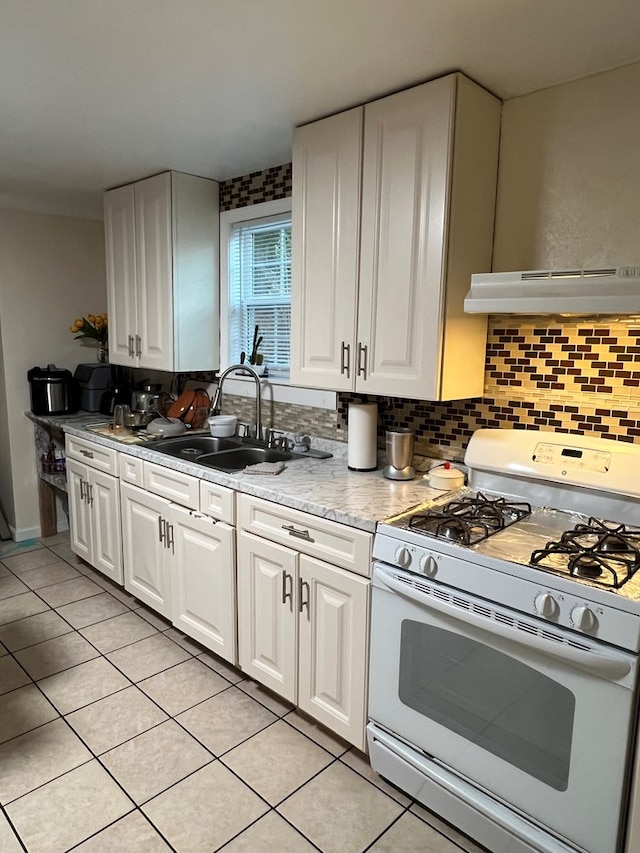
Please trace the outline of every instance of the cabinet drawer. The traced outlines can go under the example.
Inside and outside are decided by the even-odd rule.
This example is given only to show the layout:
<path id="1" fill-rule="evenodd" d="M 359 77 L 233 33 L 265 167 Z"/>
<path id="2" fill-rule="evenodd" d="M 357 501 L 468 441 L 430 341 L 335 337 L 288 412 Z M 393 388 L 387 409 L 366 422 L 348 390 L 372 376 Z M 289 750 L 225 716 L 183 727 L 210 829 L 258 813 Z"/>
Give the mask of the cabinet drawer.
<path id="1" fill-rule="evenodd" d="M 138 486 L 142 488 L 144 484 L 143 462 L 141 459 L 121 453 L 119 461 L 120 479 L 125 482 Z"/>
<path id="2" fill-rule="evenodd" d="M 144 488 L 152 493 L 189 508 L 198 510 L 200 506 L 200 481 L 195 477 L 144 461 Z"/>
<path id="3" fill-rule="evenodd" d="M 201 512 L 232 525 L 235 525 L 235 511 L 234 490 L 208 482 L 204 480 L 200 482 L 200 508 Z"/>
<path id="4" fill-rule="evenodd" d="M 71 459 L 75 459 L 103 472 L 118 476 L 118 455 L 117 451 L 105 447 L 93 442 L 74 436 L 67 434 L 65 440 L 66 456 Z"/>
<path id="5" fill-rule="evenodd" d="M 238 526 L 253 533 L 276 542 L 287 545 L 302 553 L 316 557 L 366 577 L 370 577 L 372 535 L 363 531 L 273 503 L 245 495 L 238 495 Z"/>

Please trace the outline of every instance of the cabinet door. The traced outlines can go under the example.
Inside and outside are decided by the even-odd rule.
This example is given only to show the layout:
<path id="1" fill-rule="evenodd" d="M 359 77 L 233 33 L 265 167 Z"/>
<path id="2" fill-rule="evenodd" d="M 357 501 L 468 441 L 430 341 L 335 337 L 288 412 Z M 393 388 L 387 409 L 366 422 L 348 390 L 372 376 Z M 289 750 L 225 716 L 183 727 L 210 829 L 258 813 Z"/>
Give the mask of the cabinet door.
<path id="1" fill-rule="evenodd" d="M 293 152 L 294 185 L 293 189 L 291 383 L 312 387 L 352 390 L 355 373 L 355 343 L 360 209 L 361 157 L 363 108 L 359 107 L 300 128 L 294 132 Z"/>
<path id="2" fill-rule="evenodd" d="M 117 478 L 98 471 L 90 470 L 89 501 L 91 511 L 93 552 L 92 566 L 120 585 L 123 581 L 122 552 L 122 543 L 120 519 L 120 505 L 119 482 Z"/>
<path id="3" fill-rule="evenodd" d="M 292 550 L 266 541 L 242 531 L 238 535 L 238 649 L 239 665 L 244 672 L 291 702 L 296 703 L 297 639 L 297 612 L 296 608 L 297 554 Z"/>
<path id="4" fill-rule="evenodd" d="M 124 583 L 125 589 L 161 614 L 169 617 L 169 583 L 167 561 L 168 550 L 165 545 L 165 540 L 161 537 L 164 532 L 169 509 L 169 501 L 150 494 L 134 486 L 127 484 L 121 484 L 121 501 Z"/>
<path id="5" fill-rule="evenodd" d="M 365 105 L 360 272 L 358 320 L 358 340 L 366 350 L 366 373 L 357 377 L 356 389 L 363 392 L 435 400 L 439 399 L 441 360 L 441 340 L 450 158 L 455 91 L 455 74 Z"/>
<path id="6" fill-rule="evenodd" d="M 70 532 L 70 546 L 73 552 L 90 564 L 92 564 L 93 558 L 91 532 L 91 514 L 89 505 L 86 499 L 89 473 L 87 466 L 68 458 L 66 466 Z"/>
<path id="7" fill-rule="evenodd" d="M 134 191 L 133 186 L 125 186 L 105 193 L 104 204 L 107 293 L 109 323 L 109 358 L 111 363 L 132 366 L 138 365 L 135 355 L 135 337 L 137 332 L 135 230 Z"/>
<path id="8" fill-rule="evenodd" d="M 235 624 L 236 602 L 235 567 L 235 530 L 230 526 L 181 507 L 172 506 L 170 519 L 173 557 L 171 561 L 171 617 L 174 625 L 205 646 L 234 665 L 236 661 L 236 635 Z"/>
<path id="9" fill-rule="evenodd" d="M 365 749 L 366 697 L 368 649 L 369 596 L 370 582 L 349 572 L 335 568 L 316 559 L 301 555 L 299 565 L 300 587 L 299 664 L 298 703 L 300 708 L 361 750 Z"/>
<path id="10" fill-rule="evenodd" d="M 172 293 L 171 176 L 169 172 L 135 183 L 136 250 L 139 340 L 137 344 L 140 354 L 140 367 L 164 370 L 173 370 L 173 302 Z"/>

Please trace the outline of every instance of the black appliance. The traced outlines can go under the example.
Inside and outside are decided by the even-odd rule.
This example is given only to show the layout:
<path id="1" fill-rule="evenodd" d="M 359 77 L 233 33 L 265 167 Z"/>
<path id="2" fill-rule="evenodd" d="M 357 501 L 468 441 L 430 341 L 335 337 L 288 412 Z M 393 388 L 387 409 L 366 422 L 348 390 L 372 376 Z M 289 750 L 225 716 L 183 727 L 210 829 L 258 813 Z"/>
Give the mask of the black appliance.
<path id="1" fill-rule="evenodd" d="M 36 416 L 73 414 L 80 409 L 80 397 L 79 388 L 70 371 L 62 368 L 58 368 L 53 364 L 49 364 L 46 368 L 34 367 L 28 371 L 27 377 L 30 384 L 31 410 Z"/>
<path id="2" fill-rule="evenodd" d="M 97 363 L 78 364 L 74 374 L 74 378 L 80 387 L 80 409 L 89 412 L 100 412 L 103 397 L 111 384 L 111 370 L 110 365 Z"/>

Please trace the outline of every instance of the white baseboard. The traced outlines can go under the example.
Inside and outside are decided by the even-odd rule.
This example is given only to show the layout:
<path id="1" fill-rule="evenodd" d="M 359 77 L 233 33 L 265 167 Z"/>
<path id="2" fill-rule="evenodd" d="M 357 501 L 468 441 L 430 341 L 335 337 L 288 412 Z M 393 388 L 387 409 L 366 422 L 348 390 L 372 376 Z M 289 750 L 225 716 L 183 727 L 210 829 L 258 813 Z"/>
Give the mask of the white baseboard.
<path id="1" fill-rule="evenodd" d="M 39 526 L 30 528 L 25 528 L 17 529 L 10 525 L 10 529 L 13 540 L 17 542 L 39 538 L 41 534 L 41 529 Z"/>

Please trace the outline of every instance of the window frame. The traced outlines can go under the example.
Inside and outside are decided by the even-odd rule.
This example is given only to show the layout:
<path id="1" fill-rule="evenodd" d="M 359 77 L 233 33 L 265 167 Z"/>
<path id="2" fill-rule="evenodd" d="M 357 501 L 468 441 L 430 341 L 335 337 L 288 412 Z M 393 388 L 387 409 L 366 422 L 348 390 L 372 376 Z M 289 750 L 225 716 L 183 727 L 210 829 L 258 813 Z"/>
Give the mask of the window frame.
<path id="1" fill-rule="evenodd" d="M 288 198 L 269 201 L 221 212 L 220 217 L 220 313 L 221 317 L 220 334 L 220 366 L 222 371 L 232 363 L 229 359 L 229 319 L 230 315 L 229 306 L 229 248 L 234 224 L 267 217 L 292 213 L 292 198 Z M 288 371 L 278 371 L 278 378 L 288 382 Z"/>
<path id="2" fill-rule="evenodd" d="M 220 311 L 220 371 L 224 370 L 230 364 L 228 360 L 229 344 L 229 249 L 233 223 L 292 212 L 292 197 L 240 207 L 220 213 L 220 273 L 219 277 Z M 334 411 L 337 407 L 337 396 L 336 391 L 307 388 L 291 385 L 289 373 L 283 371 L 275 375 L 271 370 L 269 375 L 260 382 L 263 387 L 263 398 L 268 401 L 308 406 Z M 244 397 L 255 397 L 254 381 L 248 377 L 232 374 L 225 381 L 225 390 L 232 394 Z"/>

